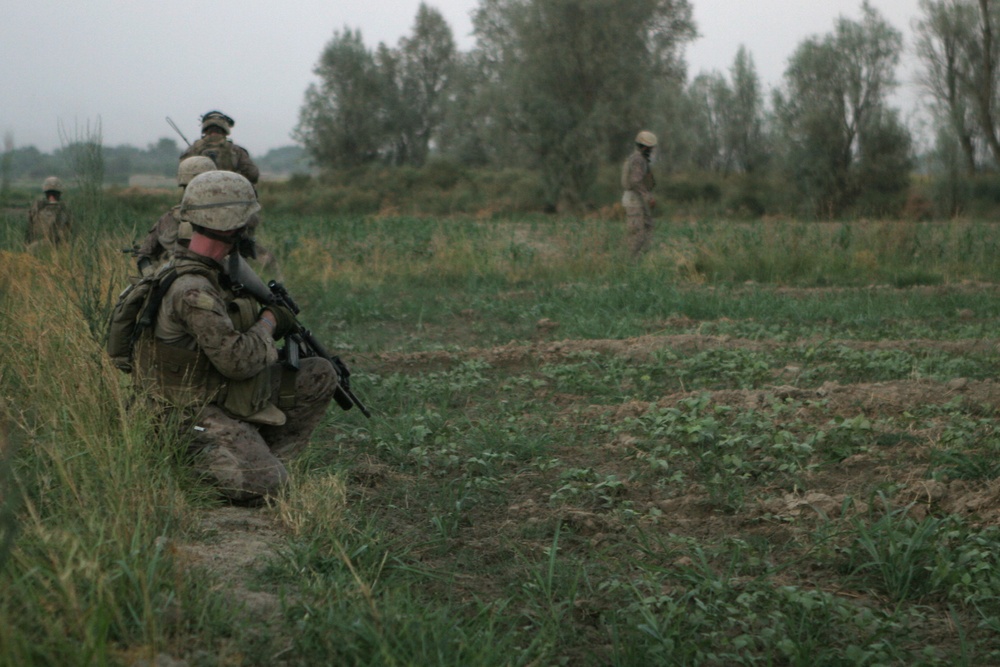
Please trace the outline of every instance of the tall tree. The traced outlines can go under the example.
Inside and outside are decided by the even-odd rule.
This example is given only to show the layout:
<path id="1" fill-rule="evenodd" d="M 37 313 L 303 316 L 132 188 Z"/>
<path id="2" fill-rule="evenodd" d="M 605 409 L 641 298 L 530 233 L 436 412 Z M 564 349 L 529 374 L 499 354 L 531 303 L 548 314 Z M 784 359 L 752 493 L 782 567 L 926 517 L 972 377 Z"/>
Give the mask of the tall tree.
<path id="1" fill-rule="evenodd" d="M 924 16 L 916 25 L 917 53 L 923 65 L 920 80 L 929 95 L 938 118 L 946 120 L 955 141 L 961 146 L 967 173 L 982 167 L 984 153 L 991 157 L 994 167 L 1000 166 L 1000 60 L 1000 38 L 996 35 L 1000 21 L 1000 3 L 983 0 L 920 0 Z"/>
<path id="2" fill-rule="evenodd" d="M 683 75 L 682 46 L 695 36 L 689 0 L 484 0 L 473 19 L 484 77 L 493 82 L 498 101 L 495 116 L 511 140 L 522 142 L 542 172 L 549 204 L 577 206 L 595 179 L 598 164 L 609 157 L 610 148 L 649 123 L 650 94 L 655 77 Z"/>
<path id="3" fill-rule="evenodd" d="M 682 131 L 691 138 L 691 166 L 703 171 L 727 172 L 732 164 L 732 154 L 725 142 L 725 120 L 727 112 L 732 103 L 732 92 L 722 74 L 717 71 L 697 75 L 688 86 L 686 92 L 689 99 L 690 109 L 689 115 L 685 119 Z"/>
<path id="4" fill-rule="evenodd" d="M 971 174 L 977 170 L 977 141 L 981 136 L 971 100 L 969 86 L 973 79 L 969 57 L 971 44 L 975 41 L 978 9 L 972 2 L 951 0 L 921 0 L 920 6 L 925 16 L 915 23 L 915 50 L 924 67 L 918 76 L 918 81 L 930 97 L 933 113 L 950 131 L 939 135 L 939 142 L 953 140 L 960 145 L 966 172 Z"/>
<path id="5" fill-rule="evenodd" d="M 457 58 L 455 45 L 451 29 L 438 11 L 421 2 L 411 36 L 400 40 L 401 77 L 399 92 L 407 111 L 400 128 L 409 152 L 407 162 L 418 165 L 423 164 L 427 158 L 430 142 L 439 130 L 445 116 L 447 97 Z"/>
<path id="6" fill-rule="evenodd" d="M 352 167 L 374 159 L 383 145 L 385 134 L 385 120 L 384 103 L 387 81 L 377 66 L 374 55 L 364 45 L 360 31 L 346 29 L 342 32 L 337 31 L 324 49 L 314 71 L 320 80 L 308 87 L 293 136 L 302 143 L 317 164 L 329 167 Z"/>
<path id="7" fill-rule="evenodd" d="M 682 115 L 676 125 L 685 138 L 672 138 L 672 141 L 685 141 L 689 147 L 685 163 L 700 169 L 716 171 L 726 175 L 734 171 L 749 173 L 760 167 L 767 153 L 764 134 L 764 113 L 763 98 L 752 58 L 746 48 L 741 46 L 730 69 L 731 84 L 720 72 L 701 73 L 692 80 L 686 90 L 688 112 Z"/>
<path id="8" fill-rule="evenodd" d="M 886 22 L 866 0 L 862 5 L 862 19 L 856 22 L 843 17 L 837 20 L 834 33 L 805 40 L 795 51 L 785 72 L 785 90 L 776 92 L 774 106 L 786 148 L 785 164 L 815 213 L 834 215 L 841 213 L 856 202 L 863 191 L 880 190 L 887 196 L 898 191 L 901 181 L 896 170 L 908 169 L 909 139 L 896 114 L 888 112 L 886 98 L 896 85 L 894 73 L 902 48 L 902 34 Z M 862 173 L 884 179 L 879 182 L 863 179 Z"/>
<path id="9" fill-rule="evenodd" d="M 732 162 L 737 169 L 750 174 L 760 167 L 766 158 L 767 153 L 764 126 L 764 110 L 762 90 L 752 56 L 746 48 L 741 44 L 730 70 L 731 84 L 731 103 L 726 107 L 724 127 L 724 142 L 728 147 Z"/>
<path id="10" fill-rule="evenodd" d="M 373 53 L 364 44 L 359 31 L 336 32 L 325 48 L 314 71 L 320 81 L 309 86 L 294 135 L 306 148 L 317 164 L 330 167 L 349 167 L 376 159 L 395 164 L 423 164 L 446 114 L 450 83 L 457 56 L 451 30 L 439 12 L 422 3 L 419 7 L 411 36 L 401 38 L 396 50 L 380 43 Z"/>

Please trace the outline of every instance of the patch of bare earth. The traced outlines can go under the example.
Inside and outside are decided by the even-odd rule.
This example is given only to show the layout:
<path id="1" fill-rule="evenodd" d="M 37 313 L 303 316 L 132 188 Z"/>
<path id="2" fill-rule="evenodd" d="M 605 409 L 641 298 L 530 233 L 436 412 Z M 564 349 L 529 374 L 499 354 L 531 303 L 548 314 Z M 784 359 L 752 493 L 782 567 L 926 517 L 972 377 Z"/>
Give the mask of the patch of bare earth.
<path id="1" fill-rule="evenodd" d="M 268 560 L 276 555 L 278 547 L 287 539 L 272 512 L 264 508 L 228 506 L 201 511 L 197 519 L 198 541 L 173 545 L 179 561 L 183 566 L 200 569 L 208 573 L 217 586 L 246 617 L 265 623 L 275 619 L 280 612 L 280 602 L 278 596 L 272 593 L 256 590 L 253 583 Z"/>

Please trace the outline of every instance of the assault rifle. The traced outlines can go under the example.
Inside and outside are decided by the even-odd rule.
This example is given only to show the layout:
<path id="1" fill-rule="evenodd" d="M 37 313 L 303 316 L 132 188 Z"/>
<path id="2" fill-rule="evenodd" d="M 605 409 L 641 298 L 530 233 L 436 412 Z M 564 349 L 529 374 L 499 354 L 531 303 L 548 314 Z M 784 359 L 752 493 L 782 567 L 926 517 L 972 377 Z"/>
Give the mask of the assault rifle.
<path id="1" fill-rule="evenodd" d="M 283 362 L 287 368 L 298 370 L 300 358 L 316 356 L 324 358 L 334 366 L 339 377 L 339 383 L 333 398 L 344 411 L 349 410 L 356 405 L 367 418 L 371 418 L 371 412 L 352 391 L 350 385 L 350 370 L 339 356 L 329 354 L 308 329 L 296 320 L 297 330 L 287 335 L 283 352 Z M 273 280 L 266 286 L 239 253 L 231 253 L 227 270 L 234 293 L 246 292 L 266 305 L 281 305 L 297 316 L 301 310 L 283 285 Z"/>

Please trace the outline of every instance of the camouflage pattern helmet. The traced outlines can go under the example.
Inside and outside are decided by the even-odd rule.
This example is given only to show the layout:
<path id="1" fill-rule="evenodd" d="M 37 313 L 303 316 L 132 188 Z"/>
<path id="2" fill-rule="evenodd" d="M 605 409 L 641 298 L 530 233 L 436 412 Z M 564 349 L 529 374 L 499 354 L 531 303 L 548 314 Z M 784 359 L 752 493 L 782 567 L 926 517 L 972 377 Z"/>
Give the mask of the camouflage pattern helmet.
<path id="1" fill-rule="evenodd" d="M 260 210 L 255 191 L 251 183 L 243 176 L 234 172 L 224 171 L 208 171 L 195 176 L 187 185 L 180 206 L 180 218 L 189 222 L 193 225 L 216 231 L 226 231 L 235 230 L 245 226 L 250 216 Z"/>
<path id="2" fill-rule="evenodd" d="M 45 179 L 42 186 L 42 191 L 45 192 L 53 191 L 59 193 L 63 191 L 61 180 L 53 175 Z"/>
<path id="3" fill-rule="evenodd" d="M 635 143 L 650 148 L 657 146 L 657 137 L 650 131 L 643 130 L 638 133 L 635 139 Z"/>
<path id="4" fill-rule="evenodd" d="M 201 127 L 203 134 L 210 126 L 215 126 L 223 130 L 227 136 L 235 124 L 233 119 L 220 111 L 214 110 L 205 113 L 201 118 Z"/>
<path id="5" fill-rule="evenodd" d="M 192 156 L 181 161 L 178 167 L 177 178 L 178 185 L 182 187 L 187 186 L 192 179 L 199 174 L 217 169 L 214 163 L 210 157 L 203 156 Z"/>

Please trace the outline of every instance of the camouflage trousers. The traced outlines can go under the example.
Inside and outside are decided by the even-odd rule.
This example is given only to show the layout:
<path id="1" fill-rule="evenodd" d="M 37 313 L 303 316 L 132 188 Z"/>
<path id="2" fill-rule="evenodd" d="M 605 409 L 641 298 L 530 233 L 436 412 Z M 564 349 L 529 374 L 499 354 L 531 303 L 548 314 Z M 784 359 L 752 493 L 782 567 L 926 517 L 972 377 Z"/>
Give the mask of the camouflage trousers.
<path id="1" fill-rule="evenodd" d="M 642 206 L 625 206 L 627 221 L 628 244 L 630 255 L 633 259 L 640 257 L 649 247 L 652 238 L 653 222 L 652 217 L 646 208 Z"/>
<path id="2" fill-rule="evenodd" d="M 332 365 L 323 358 L 300 359 L 300 369 L 295 373 L 294 390 L 294 406 L 283 410 L 288 420 L 281 426 L 257 425 L 231 417 L 215 405 L 206 406 L 189 424 L 195 435 L 189 447 L 195 469 L 212 481 L 226 498 L 239 502 L 251 501 L 277 492 L 287 481 L 288 474 L 283 463 L 305 448 L 312 433 L 323 417 L 337 387 L 337 375 Z M 271 402 L 278 406 L 281 391 L 280 374 L 273 367 Z"/>

